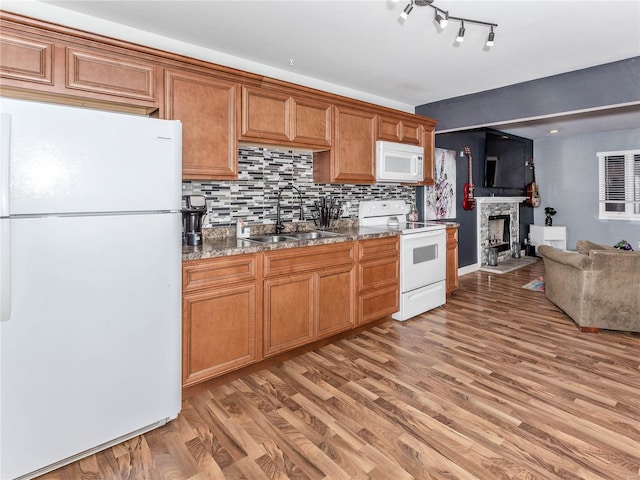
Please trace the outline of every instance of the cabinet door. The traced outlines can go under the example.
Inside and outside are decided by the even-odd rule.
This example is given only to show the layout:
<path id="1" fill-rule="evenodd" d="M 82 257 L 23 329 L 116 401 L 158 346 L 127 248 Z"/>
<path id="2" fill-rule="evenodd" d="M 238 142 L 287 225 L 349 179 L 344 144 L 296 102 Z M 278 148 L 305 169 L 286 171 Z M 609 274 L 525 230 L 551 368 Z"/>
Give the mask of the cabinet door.
<path id="1" fill-rule="evenodd" d="M 396 142 L 401 142 L 401 123 L 399 120 L 387 117 L 381 116 L 378 119 L 378 126 L 377 139 L 382 140 Z"/>
<path id="2" fill-rule="evenodd" d="M 458 238 L 457 240 L 458 231 L 458 227 L 447 227 L 446 231 L 447 237 L 446 247 L 447 251 L 446 256 L 446 293 L 448 294 L 458 289 Z"/>
<path id="3" fill-rule="evenodd" d="M 157 105 L 156 90 L 157 71 L 158 67 L 154 64 L 108 52 L 86 48 L 66 47 L 66 85 L 68 89 L 97 94 L 104 94 L 116 97 L 116 101 L 135 100 L 144 101 L 143 104 Z"/>
<path id="4" fill-rule="evenodd" d="M 166 118 L 181 120 L 183 128 L 183 179 L 237 179 L 237 145 L 235 135 L 235 110 L 237 90 L 237 84 L 205 75 L 183 71 L 167 70 L 165 76 Z"/>
<path id="5" fill-rule="evenodd" d="M 369 112 L 336 107 L 335 114 L 335 139 L 333 165 L 333 181 L 349 183 L 362 183 L 366 184 L 375 183 L 375 114 Z"/>
<path id="6" fill-rule="evenodd" d="M 335 107 L 334 114 L 334 144 L 330 151 L 316 152 L 313 158 L 313 180 L 318 183 L 351 183 L 360 184 L 375 183 L 376 179 L 375 170 L 375 127 L 376 115 L 370 112 L 339 107 Z"/>
<path id="7" fill-rule="evenodd" d="M 408 144 L 422 145 L 422 126 L 420 123 L 383 116 L 378 116 L 378 126 L 377 139 Z"/>
<path id="8" fill-rule="evenodd" d="M 317 328 L 316 337 L 321 338 L 353 328 L 355 324 L 355 283 L 354 266 L 345 268 L 324 270 L 317 274 Z"/>
<path id="9" fill-rule="evenodd" d="M 317 146 L 331 146 L 332 109 L 331 104 L 304 99 L 300 99 L 292 98 L 291 140 L 296 143 L 302 143 Z"/>
<path id="10" fill-rule="evenodd" d="M 242 86 L 241 132 L 241 137 L 245 139 L 256 139 L 279 140 L 285 142 L 290 142 L 290 108 L 291 97 L 287 94 L 275 91 Z"/>
<path id="11" fill-rule="evenodd" d="M 421 185 L 432 185 L 435 183 L 434 174 L 434 154 L 435 142 L 434 127 L 425 125 L 422 132 L 424 149 L 424 179 Z"/>
<path id="12" fill-rule="evenodd" d="M 229 288 L 203 290 L 183 295 L 183 386 L 191 385 L 249 364 L 259 360 L 257 335 L 257 287 L 255 283 L 237 285 Z"/>
<path id="13" fill-rule="evenodd" d="M 403 120 L 401 123 L 401 142 L 406 144 L 423 145 L 423 127 L 419 123 Z"/>
<path id="14" fill-rule="evenodd" d="M 53 86 L 53 59 L 54 45 L 49 40 L 15 34 L 3 30 L 0 34 L 0 74 L 3 86 L 10 85 L 19 86 L 23 81 L 35 84 L 32 88 L 39 86 Z"/>
<path id="15" fill-rule="evenodd" d="M 265 357 L 273 355 L 310 342 L 314 339 L 314 320 L 315 314 L 314 289 L 314 276 L 312 272 L 294 275 L 264 279 L 264 308 L 263 312 L 264 332 L 264 342 L 263 351 Z"/>

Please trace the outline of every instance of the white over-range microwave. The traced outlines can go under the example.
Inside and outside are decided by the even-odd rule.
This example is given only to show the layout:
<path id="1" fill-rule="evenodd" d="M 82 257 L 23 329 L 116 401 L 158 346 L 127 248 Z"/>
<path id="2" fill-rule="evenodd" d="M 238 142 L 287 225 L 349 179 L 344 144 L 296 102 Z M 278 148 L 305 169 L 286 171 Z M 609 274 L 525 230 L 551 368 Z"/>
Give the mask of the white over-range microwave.
<path id="1" fill-rule="evenodd" d="M 424 150 L 421 146 L 403 144 L 385 141 L 376 141 L 376 182 L 383 182 L 410 183 L 421 183 L 424 179 L 424 164 L 423 160 Z"/>

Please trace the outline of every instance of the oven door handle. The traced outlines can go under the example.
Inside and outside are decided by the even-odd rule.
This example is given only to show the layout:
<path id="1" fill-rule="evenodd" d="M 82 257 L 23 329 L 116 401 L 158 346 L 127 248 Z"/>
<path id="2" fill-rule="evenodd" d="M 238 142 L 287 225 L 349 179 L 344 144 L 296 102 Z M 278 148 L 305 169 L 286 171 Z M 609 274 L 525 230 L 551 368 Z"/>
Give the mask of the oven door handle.
<path id="1" fill-rule="evenodd" d="M 442 234 L 446 230 L 442 229 L 436 229 L 438 230 L 420 232 L 413 235 L 418 235 L 422 237 L 430 237 L 442 235 Z"/>

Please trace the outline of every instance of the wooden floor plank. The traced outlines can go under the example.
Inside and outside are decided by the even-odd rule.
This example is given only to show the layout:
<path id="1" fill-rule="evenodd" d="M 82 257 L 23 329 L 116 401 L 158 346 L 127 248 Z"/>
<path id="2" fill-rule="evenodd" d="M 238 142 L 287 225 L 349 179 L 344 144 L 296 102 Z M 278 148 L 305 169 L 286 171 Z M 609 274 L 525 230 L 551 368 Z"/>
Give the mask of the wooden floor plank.
<path id="1" fill-rule="evenodd" d="M 355 335 L 223 385 L 200 388 L 197 394 L 185 396 L 180 417 L 170 424 L 40 477 L 44 480 L 205 479 L 331 480 L 336 479 L 402 480 L 418 479 L 455 480 L 533 479 L 546 480 L 640 480 L 640 335 L 621 332 L 584 333 L 541 292 L 526 290 L 521 286 L 545 273 L 540 261 L 503 275 L 477 271 L 460 277 L 460 288 L 448 298 L 446 305 L 404 322 L 389 321 Z"/>

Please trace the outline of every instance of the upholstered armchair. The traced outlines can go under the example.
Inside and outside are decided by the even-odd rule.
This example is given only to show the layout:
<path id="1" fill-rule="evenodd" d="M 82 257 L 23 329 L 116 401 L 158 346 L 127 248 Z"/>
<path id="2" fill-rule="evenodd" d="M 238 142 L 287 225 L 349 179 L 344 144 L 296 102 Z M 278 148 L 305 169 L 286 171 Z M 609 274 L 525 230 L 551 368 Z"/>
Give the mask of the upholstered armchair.
<path id="1" fill-rule="evenodd" d="M 578 253 L 563 251 L 550 246 L 540 246 L 538 252 L 543 257 L 545 268 L 545 293 L 549 299 L 572 318 L 582 331 L 596 332 L 600 329 L 640 332 L 640 252 L 629 252 L 580 240 L 577 244 Z"/>

